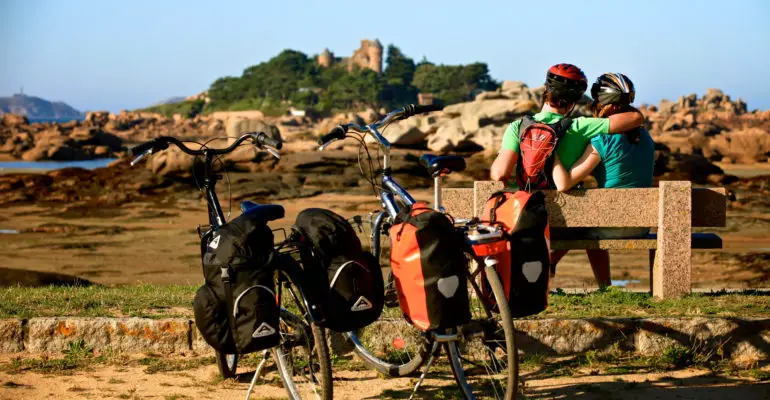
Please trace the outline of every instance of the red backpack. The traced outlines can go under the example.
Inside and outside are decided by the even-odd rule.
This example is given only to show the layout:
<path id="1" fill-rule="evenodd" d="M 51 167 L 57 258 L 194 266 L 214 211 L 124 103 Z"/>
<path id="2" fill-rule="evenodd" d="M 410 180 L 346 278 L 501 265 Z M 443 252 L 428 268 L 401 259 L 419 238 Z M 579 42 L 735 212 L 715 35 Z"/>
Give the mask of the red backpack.
<path id="1" fill-rule="evenodd" d="M 572 122 L 572 118 L 565 118 L 553 124 L 546 124 L 535 121 L 531 116 L 523 117 L 519 126 L 519 159 L 517 166 L 516 182 L 519 188 L 526 191 L 541 190 L 552 188 L 552 172 L 554 151 L 559 141 L 566 133 Z"/>

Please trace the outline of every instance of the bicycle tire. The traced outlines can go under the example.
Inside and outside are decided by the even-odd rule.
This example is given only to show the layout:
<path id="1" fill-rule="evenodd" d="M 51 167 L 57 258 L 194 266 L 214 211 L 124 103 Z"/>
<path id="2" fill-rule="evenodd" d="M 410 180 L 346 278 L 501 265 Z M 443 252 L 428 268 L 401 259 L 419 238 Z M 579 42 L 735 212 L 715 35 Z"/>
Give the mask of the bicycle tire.
<path id="1" fill-rule="evenodd" d="M 344 334 L 353 346 L 353 351 L 366 366 L 390 377 L 399 377 L 411 375 L 423 365 L 432 345 L 426 340 L 415 345 L 415 351 L 412 358 L 405 362 L 399 363 L 391 362 L 375 355 L 373 350 L 368 348 L 360 336 L 366 328 L 355 331 Z M 357 225 L 357 232 L 365 245 L 366 241 L 371 242 L 374 221 L 373 214 L 361 216 L 355 216 L 349 219 L 350 223 Z M 380 232 L 380 252 L 376 255 L 373 246 L 369 242 L 369 249 L 378 260 L 381 266 L 390 265 L 389 253 L 382 251 L 385 246 L 389 247 L 388 236 Z M 388 271 L 385 284 L 386 292 L 392 280 L 392 274 Z M 415 334 L 420 332 L 409 324 L 407 329 L 413 329 Z"/>
<path id="2" fill-rule="evenodd" d="M 311 377 L 317 377 L 320 384 L 320 393 L 316 392 L 316 398 L 323 400 L 331 400 L 333 396 L 333 392 L 331 363 L 329 355 L 329 351 L 324 328 L 314 324 L 309 325 L 313 341 L 312 347 L 317 351 L 318 364 L 318 372 Z M 301 400 L 303 397 L 300 389 L 295 382 L 294 375 L 294 370 L 287 362 L 287 357 L 283 347 L 280 345 L 271 349 L 275 361 L 278 368 L 278 372 L 290 399 L 295 400 Z M 284 322 L 294 324 L 304 328 L 309 326 L 306 320 L 283 309 L 281 311 L 281 317 Z M 308 354 L 313 354 L 311 349 Z"/>
<path id="3" fill-rule="evenodd" d="M 485 269 L 485 275 L 497 303 L 499 312 L 499 319 L 502 325 L 506 344 L 507 367 L 506 387 L 505 394 L 501 397 L 495 397 L 509 400 L 515 399 L 518 389 L 518 351 L 515 340 L 515 335 L 513 321 L 503 287 L 501 282 L 499 276 L 493 266 L 487 266 Z M 458 342 L 454 341 L 445 344 L 445 349 L 449 359 L 450 367 L 457 383 L 465 399 L 476 399 L 475 392 L 466 377 L 464 368 L 462 366 Z"/>
<path id="4" fill-rule="evenodd" d="M 239 358 L 237 354 L 227 354 L 221 353 L 217 351 L 215 355 L 217 367 L 219 372 L 222 377 L 226 379 L 231 378 L 236 376 L 237 367 Z"/>

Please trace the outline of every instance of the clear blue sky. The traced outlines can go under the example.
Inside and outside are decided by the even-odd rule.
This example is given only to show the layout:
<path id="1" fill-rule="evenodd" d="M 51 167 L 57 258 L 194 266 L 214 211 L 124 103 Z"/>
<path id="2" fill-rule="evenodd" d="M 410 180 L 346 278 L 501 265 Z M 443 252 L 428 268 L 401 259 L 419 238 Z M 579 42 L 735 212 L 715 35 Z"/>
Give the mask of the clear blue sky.
<path id="1" fill-rule="evenodd" d="M 531 86 L 541 85 L 548 65 L 567 61 L 582 66 L 591 80 L 605 71 L 626 72 L 637 85 L 638 102 L 656 103 L 662 98 L 674 99 L 685 93 L 703 94 L 710 87 L 720 88 L 733 97 L 743 97 L 751 109 L 770 109 L 770 1 L 764 0 L 526 1 L 305 1 L 294 1 L 99 0 L 0 0 L 0 96 L 7 96 L 20 90 L 51 100 L 62 100 L 81 110 L 139 108 L 172 96 L 198 94 L 219 76 L 240 75 L 244 68 L 266 60 L 287 47 L 315 55 L 327 47 L 339 56 L 349 56 L 363 38 L 378 39 L 385 45 L 393 43 L 417 61 L 424 56 L 436 63 L 453 64 L 486 61 L 495 80 L 522 80 Z"/>

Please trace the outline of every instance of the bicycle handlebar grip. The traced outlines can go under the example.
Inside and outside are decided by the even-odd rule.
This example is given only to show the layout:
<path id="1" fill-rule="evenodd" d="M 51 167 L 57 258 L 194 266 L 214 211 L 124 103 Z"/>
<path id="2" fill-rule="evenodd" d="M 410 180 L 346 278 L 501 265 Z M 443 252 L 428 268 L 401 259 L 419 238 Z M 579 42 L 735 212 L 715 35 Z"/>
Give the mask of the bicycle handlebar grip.
<path id="1" fill-rule="evenodd" d="M 347 130 L 346 126 L 338 125 L 327 134 L 320 137 L 318 141 L 318 145 L 323 145 L 334 140 L 344 139 Z"/>
<path id="2" fill-rule="evenodd" d="M 144 153 L 149 150 L 154 149 L 158 139 L 153 139 L 140 144 L 133 147 L 128 150 L 128 154 L 131 156 L 138 156 Z"/>
<path id="3" fill-rule="evenodd" d="M 282 140 L 273 138 L 262 132 L 257 134 L 257 140 L 260 144 L 272 147 L 278 150 L 282 149 Z"/>
<path id="4" fill-rule="evenodd" d="M 435 111 L 439 111 L 443 109 L 443 106 L 437 105 L 427 105 L 425 106 L 410 104 L 404 107 L 404 111 L 403 118 L 407 118 L 416 115 Z"/>
<path id="5" fill-rule="evenodd" d="M 432 104 L 434 105 L 429 105 L 423 106 L 419 105 L 415 106 L 415 112 L 414 110 L 415 115 L 420 114 L 427 113 L 435 111 L 439 111 L 443 110 L 443 106 L 436 104 Z"/>

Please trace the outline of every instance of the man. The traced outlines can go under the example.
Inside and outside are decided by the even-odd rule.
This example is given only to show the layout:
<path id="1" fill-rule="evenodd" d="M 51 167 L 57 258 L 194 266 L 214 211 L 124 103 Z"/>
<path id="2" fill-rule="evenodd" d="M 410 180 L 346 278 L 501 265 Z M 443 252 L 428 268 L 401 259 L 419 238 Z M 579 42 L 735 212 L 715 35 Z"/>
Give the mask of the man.
<path id="1" fill-rule="evenodd" d="M 556 152 L 561 163 L 567 170 L 580 158 L 591 139 L 600 134 L 620 133 L 640 127 L 645 119 L 639 111 L 632 111 L 615 114 L 607 118 L 595 118 L 579 117 L 574 119 L 557 145 Z M 571 64 L 562 63 L 552 66 L 547 72 L 542 110 L 533 116 L 533 120 L 546 124 L 554 124 L 570 114 L 587 89 L 587 79 L 582 70 Z M 506 182 L 515 177 L 517 163 L 519 156 L 519 129 L 521 119 L 511 123 L 504 134 L 502 148 L 492 166 L 490 173 L 492 180 Z M 594 270 L 609 270 L 609 253 L 601 250 L 586 250 L 590 262 Z M 551 255 L 551 276 L 555 275 L 555 264 L 565 253 L 553 251 Z M 560 237 L 562 233 L 555 229 L 551 235 L 552 240 Z M 607 282 L 600 282 L 601 287 Z"/>

